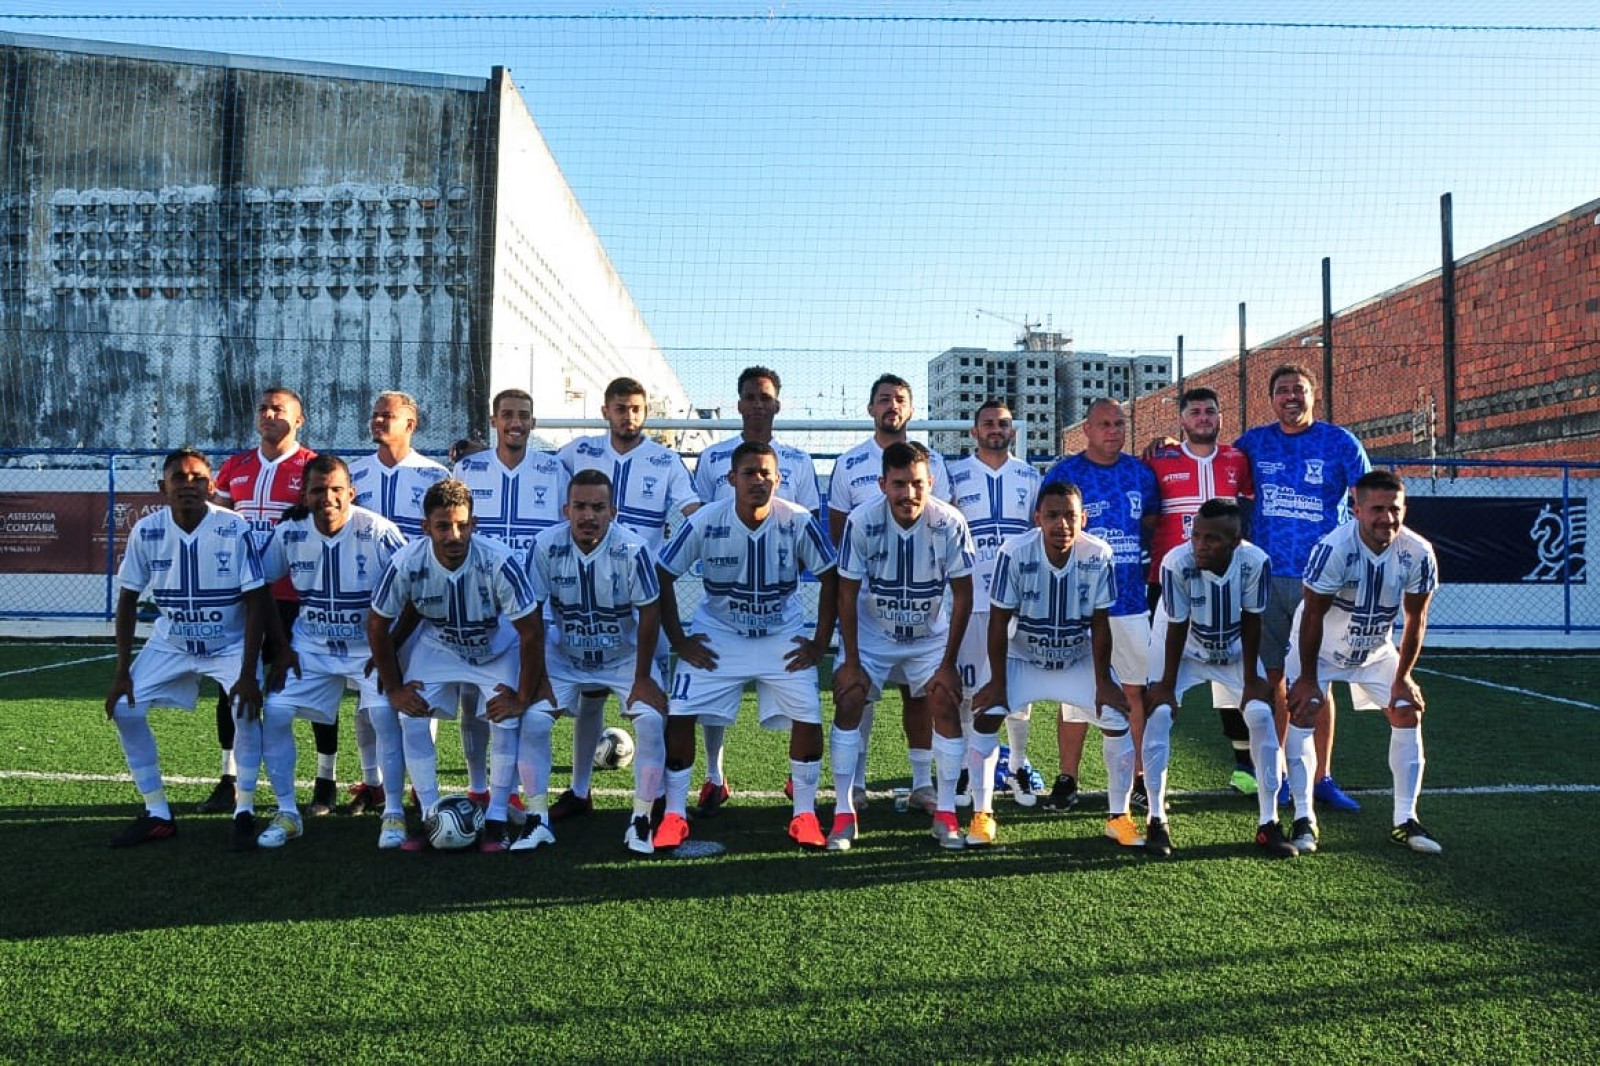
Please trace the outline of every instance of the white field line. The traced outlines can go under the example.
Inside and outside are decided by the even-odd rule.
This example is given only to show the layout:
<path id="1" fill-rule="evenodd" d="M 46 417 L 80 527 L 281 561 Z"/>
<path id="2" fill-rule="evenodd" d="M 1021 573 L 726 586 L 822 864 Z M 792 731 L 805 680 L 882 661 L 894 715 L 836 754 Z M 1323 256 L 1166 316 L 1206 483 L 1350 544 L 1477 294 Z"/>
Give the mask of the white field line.
<path id="1" fill-rule="evenodd" d="M 114 652 L 109 654 L 59 662 L 38 666 L 23 668 L 0 672 L 0 679 L 35 673 L 65 667 L 114 660 L 116 656 Z"/>
<path id="2" fill-rule="evenodd" d="M 1550 783 L 1444 787 L 1424 789 L 1424 794 L 1431 796 L 1531 795 L 1540 794 L 1583 794 L 1600 793 L 1600 784 L 1558 784 Z M 0 780 L 28 780 L 54 784 L 111 783 L 132 784 L 131 776 L 126 773 L 98 774 L 49 772 L 21 770 L 0 770 Z M 767 791 L 736 790 L 733 797 L 763 800 L 786 800 L 782 790 Z M 163 782 L 168 785 L 208 785 L 216 783 L 213 777 L 166 776 Z M 1226 797 L 1239 795 L 1231 789 L 1176 791 L 1169 794 L 1190 797 Z M 632 796 L 631 788 L 596 788 L 592 789 L 595 795 L 614 797 Z M 1379 797 L 1393 794 L 1391 789 L 1345 789 L 1350 795 Z M 869 791 L 871 800 L 887 803 L 891 797 L 891 791 Z M 1089 797 L 1104 796 L 1103 792 L 1085 791 L 1079 794 Z M 310 788 L 312 781 L 297 781 L 297 787 Z M 819 795 L 831 795 L 831 790 L 819 789 Z"/>
<path id="3" fill-rule="evenodd" d="M 1460 682 L 1475 684 L 1502 691 L 1569 706 L 1600 712 L 1600 705 L 1551 695 L 1529 689 L 1497 683 L 1475 677 L 1453 674 L 1417 666 L 1415 672 L 1444 678 Z"/>

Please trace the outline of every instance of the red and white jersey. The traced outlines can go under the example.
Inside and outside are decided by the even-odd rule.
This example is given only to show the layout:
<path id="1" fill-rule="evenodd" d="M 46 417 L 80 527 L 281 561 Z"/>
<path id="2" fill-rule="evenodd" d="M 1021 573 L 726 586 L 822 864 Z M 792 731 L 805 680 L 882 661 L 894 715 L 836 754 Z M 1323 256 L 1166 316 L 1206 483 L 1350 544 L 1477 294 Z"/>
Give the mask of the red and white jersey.
<path id="1" fill-rule="evenodd" d="M 1159 585 L 1161 561 L 1169 551 L 1189 539 L 1193 517 L 1204 502 L 1217 497 L 1233 499 L 1254 497 L 1248 456 L 1234 447 L 1219 444 L 1209 457 L 1194 456 L 1186 443 L 1161 449 L 1148 461 L 1155 473 L 1160 501 L 1160 511 L 1150 551 L 1151 565 L 1148 581 Z"/>
<path id="2" fill-rule="evenodd" d="M 257 553 L 264 552 L 274 527 L 288 508 L 300 503 L 306 466 L 317 454 L 301 444 L 275 461 L 266 459 L 257 448 L 238 453 L 225 461 L 217 475 L 214 495 L 218 503 L 230 508 L 249 523 Z M 277 600 L 296 602 L 297 596 L 291 582 L 286 577 L 272 584 L 272 595 Z"/>

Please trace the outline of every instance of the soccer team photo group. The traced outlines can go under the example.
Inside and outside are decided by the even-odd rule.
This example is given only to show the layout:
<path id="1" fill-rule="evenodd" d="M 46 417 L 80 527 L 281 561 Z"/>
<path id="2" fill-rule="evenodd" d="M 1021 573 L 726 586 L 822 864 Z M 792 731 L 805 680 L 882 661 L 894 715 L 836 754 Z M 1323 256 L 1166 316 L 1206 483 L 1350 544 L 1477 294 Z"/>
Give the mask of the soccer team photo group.
<path id="1" fill-rule="evenodd" d="M 295 389 L 273 384 L 260 391 L 254 445 L 219 464 L 185 446 L 161 459 L 162 506 L 133 526 L 116 578 L 115 665 L 104 704 L 143 807 L 110 845 L 184 847 L 180 827 L 196 816 L 231 816 L 231 851 L 318 847 L 315 815 L 371 815 L 378 850 L 514 852 L 550 850 L 565 833 L 610 833 L 633 856 L 717 854 L 706 828 L 728 803 L 771 803 L 733 790 L 726 767 L 755 757 L 726 741 L 741 712 L 788 736 L 783 809 L 771 826 L 797 849 L 843 853 L 906 824 L 871 812 L 868 755 L 879 707 L 899 708 L 909 765 L 894 807 L 919 814 L 931 848 L 989 849 L 1005 838 L 994 797 L 1065 813 L 1080 805 L 1080 765 L 1090 727 L 1098 732 L 1105 776 L 1104 847 L 1181 859 L 1184 827 L 1169 816 L 1169 767 L 1193 755 L 1173 739 L 1186 692 L 1205 685 L 1234 766 L 1225 784 L 1255 802 L 1238 820 L 1241 846 L 1277 859 L 1317 853 L 1321 814 L 1361 808 L 1334 778 L 1335 681 L 1348 683 L 1354 708 L 1387 721 L 1392 842 L 1426 856 L 1444 849 L 1420 819 L 1426 701 L 1416 674 L 1439 572 L 1432 545 L 1406 527 L 1406 484 L 1372 464 L 1351 432 L 1316 418 L 1316 374 L 1290 362 L 1260 384 L 1276 419 L 1223 444 L 1218 394 L 1202 386 L 1181 393 L 1177 425 L 1135 454 L 1124 404 L 1106 397 L 1088 406 L 1084 450 L 1036 468 L 1014 455 L 1017 431 L 1005 400 L 985 399 L 971 413 L 969 455 L 950 460 L 910 437 L 916 399 L 906 378 L 883 373 L 864 398 L 871 434 L 835 459 L 825 492 L 812 455 L 773 437 L 782 397 L 779 372 L 751 365 L 736 376 L 740 433 L 688 458 L 651 439 L 645 386 L 624 376 L 605 387 L 604 430 L 547 453 L 533 446 L 534 398 L 514 388 L 492 397 L 488 446 L 463 443 L 451 469 L 417 452 L 418 401 L 394 390 L 373 398 L 370 453 L 340 457 L 310 446 L 315 416 Z M 192 812 L 168 797 L 151 711 L 213 709 L 221 770 L 210 796 Z M 631 809 L 618 820 L 594 805 L 595 763 L 632 770 Z M 440 744 L 458 744 L 468 773 L 464 794 L 440 783 Z M 553 780 L 555 725 L 571 718 L 570 776 Z M 305 798 L 295 776 L 304 741 L 315 744 L 316 775 Z M 1053 779 L 1035 770 L 1029 749 L 1052 743 Z M 353 740 L 360 779 L 340 780 L 341 749 Z M 153 606 L 155 622 L 136 651 L 140 611 Z"/>

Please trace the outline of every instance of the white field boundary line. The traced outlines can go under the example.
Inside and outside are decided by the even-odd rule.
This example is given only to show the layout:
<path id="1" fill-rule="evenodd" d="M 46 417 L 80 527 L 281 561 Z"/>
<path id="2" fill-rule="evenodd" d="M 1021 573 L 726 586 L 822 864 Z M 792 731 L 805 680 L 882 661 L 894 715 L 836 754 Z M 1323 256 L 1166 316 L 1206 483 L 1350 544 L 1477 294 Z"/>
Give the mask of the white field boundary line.
<path id="1" fill-rule="evenodd" d="M 66 667 L 114 660 L 117 656 L 114 652 L 109 654 L 71 660 L 31 667 L 21 668 L 0 672 L 0 679 L 36 673 Z"/>
<path id="2" fill-rule="evenodd" d="M 1423 794 L 1436 797 L 1461 796 L 1564 794 L 1600 794 L 1600 784 L 1550 784 L 1463 786 L 1425 788 Z M 54 784 L 110 783 L 131 785 L 132 779 L 128 773 L 101 774 L 52 772 L 19 770 L 0 770 L 0 780 L 35 781 Z M 1174 791 L 1170 794 L 1188 797 L 1234 797 L 1240 795 L 1232 789 Z M 166 776 L 165 785 L 214 785 L 215 777 Z M 782 791 L 753 791 L 737 790 L 734 797 L 764 800 L 787 800 Z M 631 797 L 632 789 L 595 787 L 592 794 L 610 797 Z M 1392 789 L 1345 789 L 1350 795 L 1378 797 L 1392 795 Z M 887 791 L 869 791 L 869 798 L 888 803 L 893 793 Z M 1079 794 L 1086 797 L 1104 796 L 1104 792 L 1086 791 Z M 296 782 L 297 788 L 310 788 L 310 779 Z M 830 790 L 819 789 L 819 796 L 833 795 Z"/>
<path id="3" fill-rule="evenodd" d="M 1600 711 L 1600 705 L 1551 695 L 1528 689 L 1463 675 L 1459 675 L 1416 666 L 1415 672 L 1444 678 L 1455 681 L 1483 686 L 1501 691 L 1592 711 Z"/>

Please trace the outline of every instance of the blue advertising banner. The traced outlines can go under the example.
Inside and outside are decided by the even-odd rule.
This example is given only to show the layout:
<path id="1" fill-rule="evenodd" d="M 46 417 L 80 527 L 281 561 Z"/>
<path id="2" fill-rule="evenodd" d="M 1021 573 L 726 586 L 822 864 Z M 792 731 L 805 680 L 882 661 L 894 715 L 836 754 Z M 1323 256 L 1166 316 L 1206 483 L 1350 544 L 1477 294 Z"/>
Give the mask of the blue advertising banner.
<path id="1" fill-rule="evenodd" d="M 1406 525 L 1431 541 L 1438 557 L 1441 582 L 1452 584 L 1586 583 L 1586 558 L 1587 498 L 1577 497 L 1564 502 L 1560 497 L 1411 497 L 1407 499 Z"/>

